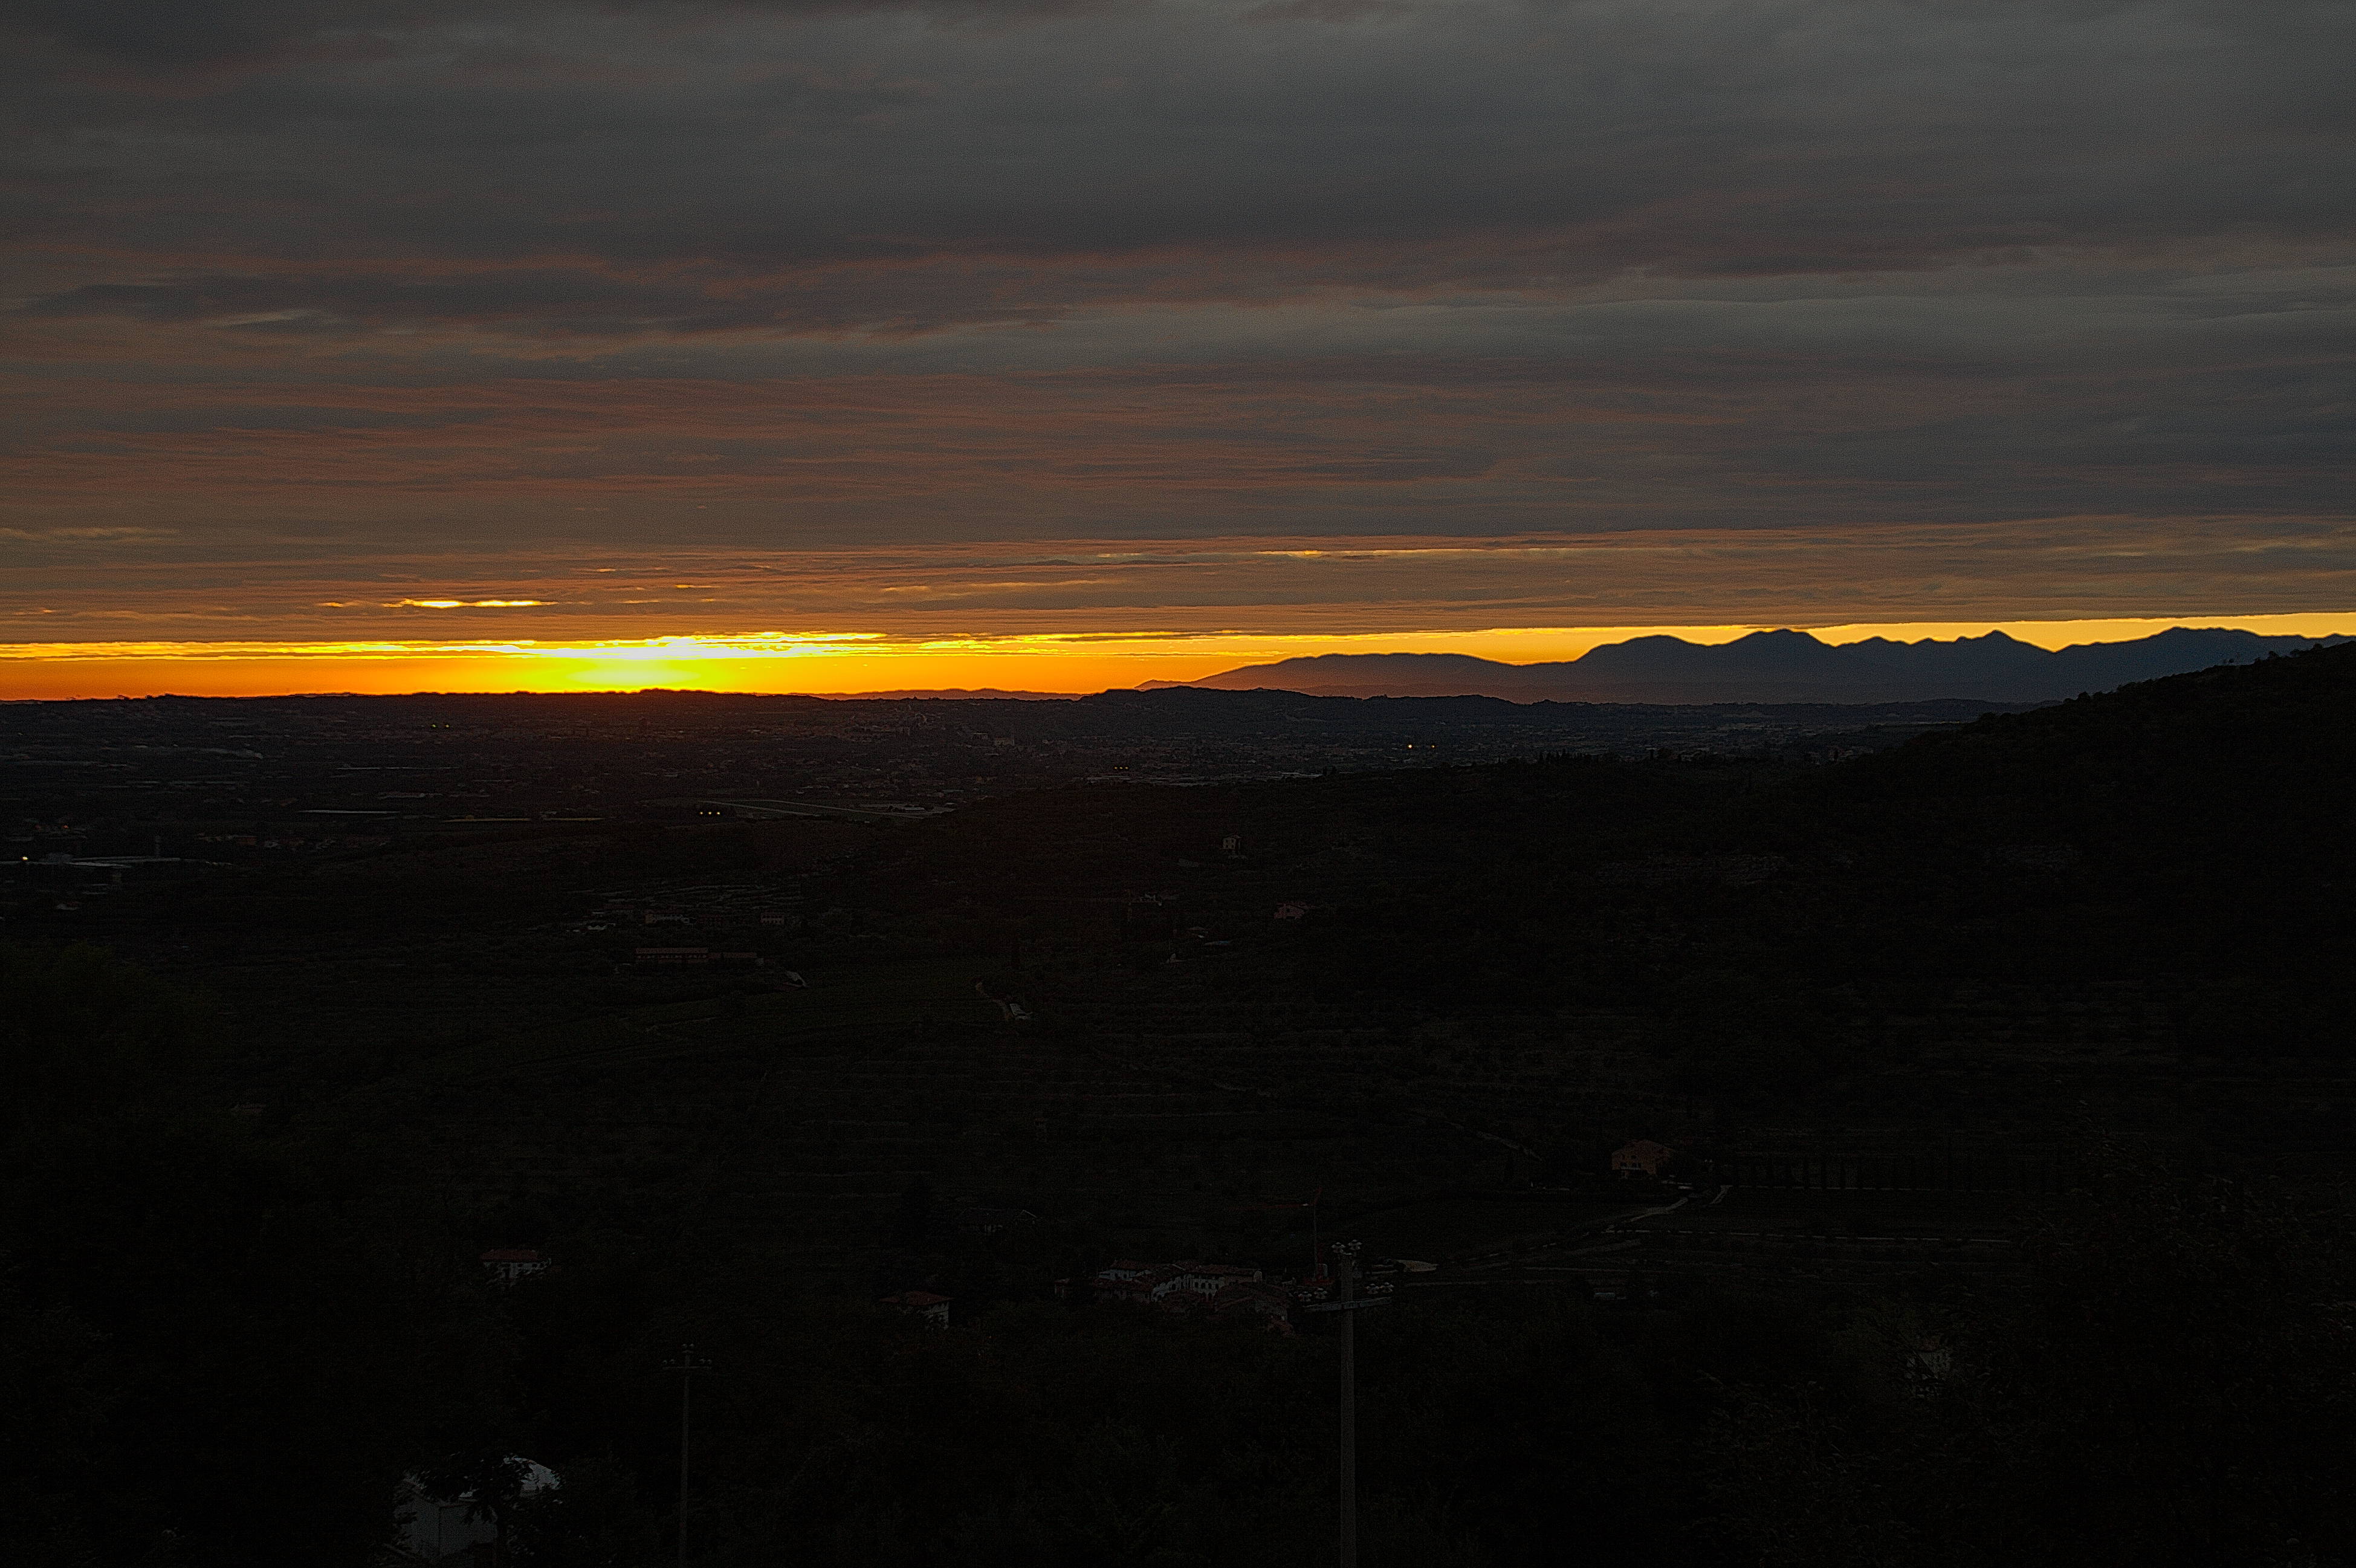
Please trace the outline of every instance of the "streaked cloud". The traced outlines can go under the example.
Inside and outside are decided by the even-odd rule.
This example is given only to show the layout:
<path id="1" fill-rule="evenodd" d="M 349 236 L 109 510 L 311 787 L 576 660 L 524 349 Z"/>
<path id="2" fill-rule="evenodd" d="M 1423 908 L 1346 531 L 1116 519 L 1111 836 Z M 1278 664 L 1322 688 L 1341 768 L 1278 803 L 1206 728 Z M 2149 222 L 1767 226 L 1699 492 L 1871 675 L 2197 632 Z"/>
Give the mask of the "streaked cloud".
<path id="1" fill-rule="evenodd" d="M 2336 518 L 2219 517 L 2157 521 L 2094 514 L 1997 523 L 1641 529 L 1483 539 L 1390 535 L 1325 539 L 1311 549 L 1276 538 L 898 544 L 796 549 L 560 549 L 503 541 L 466 560 L 444 553 L 356 555 L 345 540 L 266 540 L 242 554 L 182 552 L 98 563 L 63 553 L 0 576 L 0 639 L 282 637 L 327 640 L 478 635 L 484 616 L 497 615 L 505 637 L 563 639 L 856 630 L 884 639 L 1108 635 L 1466 633 L 1490 628 L 2176 617 L 2204 601 L 2210 617 L 2337 610 L 2356 602 L 2356 527 Z M 444 584 L 492 578 L 497 591 L 444 588 Z M 334 591 L 356 580 L 376 588 L 364 596 Z"/>

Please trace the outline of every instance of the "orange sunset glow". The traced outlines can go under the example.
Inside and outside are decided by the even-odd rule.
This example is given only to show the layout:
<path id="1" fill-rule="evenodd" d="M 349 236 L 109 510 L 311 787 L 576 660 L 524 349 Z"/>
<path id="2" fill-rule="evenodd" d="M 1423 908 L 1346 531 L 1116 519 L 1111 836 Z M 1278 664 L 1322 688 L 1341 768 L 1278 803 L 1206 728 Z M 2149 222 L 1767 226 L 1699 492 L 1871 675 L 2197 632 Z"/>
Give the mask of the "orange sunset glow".
<path id="1" fill-rule="evenodd" d="M 999 639 L 903 640 L 876 634 L 707 636 L 582 643 L 143 643 L 22 644 L 0 649 L 0 699 L 57 699 L 159 694 L 240 696 L 291 693 L 559 692 L 680 689 L 752 693 L 849 694 L 910 690 L 993 690 L 1078 694 L 1159 681 L 1187 682 L 1238 666 L 1318 654 L 1393 651 L 1465 653 L 1512 664 L 1572 659 L 1599 645 L 1641 636 L 1672 635 L 1700 645 L 1730 641 L 1761 627 L 1704 626 L 1488 629 L 1475 632 L 1307 637 L 1038 637 Z M 2297 615 L 2175 619 L 1853 625 L 1811 628 L 1825 642 L 1965 638 L 1995 630 L 2042 648 L 2145 637 L 2171 626 L 2225 626 L 2276 636 L 2356 635 L 2356 616 Z"/>

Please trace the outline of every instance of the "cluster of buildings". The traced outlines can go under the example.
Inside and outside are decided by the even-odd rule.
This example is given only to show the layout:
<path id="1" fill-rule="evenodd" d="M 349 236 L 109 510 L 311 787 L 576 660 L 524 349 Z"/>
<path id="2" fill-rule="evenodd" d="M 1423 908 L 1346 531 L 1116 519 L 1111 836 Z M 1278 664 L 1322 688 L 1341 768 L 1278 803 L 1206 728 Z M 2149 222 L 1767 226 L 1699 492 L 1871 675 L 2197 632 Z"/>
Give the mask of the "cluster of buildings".
<path id="1" fill-rule="evenodd" d="M 1150 1307 L 1174 1315 L 1258 1322 L 1288 1333 L 1294 1305 L 1323 1293 L 1268 1280 L 1258 1268 L 1189 1260 L 1160 1265 L 1135 1260 L 1116 1260 L 1087 1282 L 1095 1300 Z M 1059 1291 L 1069 1294 L 1072 1281 L 1058 1282 Z"/>

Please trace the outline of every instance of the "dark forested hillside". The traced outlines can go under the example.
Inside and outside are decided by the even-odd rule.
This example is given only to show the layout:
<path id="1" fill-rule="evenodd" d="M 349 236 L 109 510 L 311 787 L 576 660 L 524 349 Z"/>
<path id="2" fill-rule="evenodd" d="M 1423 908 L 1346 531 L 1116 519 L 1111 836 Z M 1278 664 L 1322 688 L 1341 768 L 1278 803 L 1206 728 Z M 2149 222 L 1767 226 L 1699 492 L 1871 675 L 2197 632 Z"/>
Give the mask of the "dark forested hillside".
<path id="1" fill-rule="evenodd" d="M 2266 1056 L 2340 1055 L 2348 971 L 2343 910 L 2356 861 L 2343 785 L 2356 758 L 2356 650 L 2336 650 L 2158 682 L 2025 714 L 2002 715 L 1833 768 L 1785 772 L 1703 760 L 1669 768 L 1668 787 L 1633 789 L 1634 769 L 1569 762 L 1500 770 L 1428 809 L 1481 827 L 1440 873 L 1388 906 L 1346 908 L 1321 926 L 1315 972 L 1328 987 L 1366 988 L 1454 1008 L 1502 1001 L 1649 1004 L 1677 1019 L 1670 1049 L 1694 1052 L 1710 1034 L 1731 1030 L 1789 1045 L 1798 1071 L 1820 1069 L 1826 1041 L 1862 1032 L 1875 999 L 1900 1012 L 1960 984 L 2116 983 L 2164 997 L 2180 1047 Z"/>
<path id="2" fill-rule="evenodd" d="M 545 820 L 262 862 L 166 861 L 14 913 L 0 960 L 7 1143 L 0 1219 L 0 1491 L 16 1561 L 235 1567 L 381 1563 L 402 1481 L 474 1492 L 519 1568 L 668 1562 L 677 1537 L 678 1345 L 708 1357 L 687 1522 L 697 1564 L 1265 1561 L 1330 1552 L 1336 1346 L 1330 1316 L 1296 1312 L 1282 1330 L 1089 1299 L 1113 1261 L 1213 1260 L 1294 1282 L 1346 1238 L 1396 1290 L 1358 1337 L 1365 1562 L 1491 1565 L 1580 1551 L 1681 1564 L 2347 1563 L 2349 1176 L 2356 1157 L 2345 930 L 2356 649 L 2205 672 L 1963 726 L 1827 767 L 1773 755 L 1564 758 L 1170 789 L 1098 783 L 1006 795 L 926 818 Z M 503 1491 L 510 1455 L 552 1467 L 555 1492 Z M 913 1289 L 949 1299 L 945 1328 L 881 1305 Z M 531 1250 L 552 1267 L 505 1283 L 483 1251 Z M 1632 1139 L 1665 1146 L 1658 1174 L 1610 1174 Z"/>

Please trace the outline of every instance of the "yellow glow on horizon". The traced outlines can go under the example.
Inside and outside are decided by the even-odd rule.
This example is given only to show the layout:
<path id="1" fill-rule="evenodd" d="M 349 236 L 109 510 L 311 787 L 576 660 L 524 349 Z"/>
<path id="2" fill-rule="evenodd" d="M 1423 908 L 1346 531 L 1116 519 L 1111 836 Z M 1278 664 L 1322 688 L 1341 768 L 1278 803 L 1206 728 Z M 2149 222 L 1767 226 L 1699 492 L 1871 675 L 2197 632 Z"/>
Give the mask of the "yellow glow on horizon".
<path id="1" fill-rule="evenodd" d="M 520 639 L 475 641 L 180 641 L 0 644 L 0 698 L 20 700 L 136 695 L 256 695 L 319 693 L 635 691 L 659 688 L 840 694 L 894 690 L 999 689 L 1075 694 L 1160 681 L 1189 681 L 1244 665 L 1323 653 L 1454 652 L 1513 664 L 1573 659 L 1598 645 L 1640 636 L 1672 635 L 1695 643 L 1725 643 L 1767 626 L 1708 626 L 1537 628 L 1310 635 L 1154 632 L 923 638 L 860 631 L 696 635 L 559 643 Z M 2276 635 L 2356 635 L 2356 614 L 2297 614 L 2057 621 L 1860 623 L 1807 628 L 1825 640 L 1954 639 L 1995 630 L 2045 648 L 2147 636 L 2172 626 L 2228 627 Z"/>
<path id="2" fill-rule="evenodd" d="M 404 598 L 385 603 L 383 607 L 391 608 L 408 607 L 439 609 L 471 607 L 490 607 L 502 608 L 544 607 L 549 602 L 541 599 L 485 599 L 468 600 L 444 598 L 434 599 Z M 329 607 L 343 607 L 338 604 Z"/>

